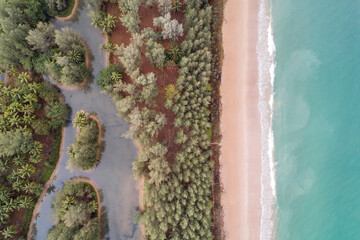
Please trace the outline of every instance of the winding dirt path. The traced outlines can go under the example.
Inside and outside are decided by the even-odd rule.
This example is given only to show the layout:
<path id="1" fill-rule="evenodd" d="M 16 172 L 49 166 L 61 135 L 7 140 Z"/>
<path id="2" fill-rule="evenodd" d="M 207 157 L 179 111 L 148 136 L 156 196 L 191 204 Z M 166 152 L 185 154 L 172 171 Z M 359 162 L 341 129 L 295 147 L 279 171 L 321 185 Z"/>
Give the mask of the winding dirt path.
<path id="1" fill-rule="evenodd" d="M 71 20 L 76 14 L 79 4 L 79 0 L 75 0 L 75 3 L 73 7 L 72 11 L 70 15 L 66 17 L 59 17 L 55 16 L 55 19 L 58 20 L 64 21 Z"/>
<path id="2" fill-rule="evenodd" d="M 39 207 L 44 198 L 47 193 L 48 189 L 51 185 L 52 182 L 56 176 L 57 170 L 60 164 L 62 155 L 62 151 L 64 143 L 64 139 L 65 129 L 64 127 L 62 130 L 62 137 L 60 146 L 59 151 L 59 157 L 56 166 L 49 179 L 45 184 L 42 192 L 38 199 L 38 200 L 33 211 L 32 217 L 30 223 L 28 232 L 27 236 L 27 240 L 31 240 L 33 228 L 34 226 L 34 221 L 37 215 Z"/>

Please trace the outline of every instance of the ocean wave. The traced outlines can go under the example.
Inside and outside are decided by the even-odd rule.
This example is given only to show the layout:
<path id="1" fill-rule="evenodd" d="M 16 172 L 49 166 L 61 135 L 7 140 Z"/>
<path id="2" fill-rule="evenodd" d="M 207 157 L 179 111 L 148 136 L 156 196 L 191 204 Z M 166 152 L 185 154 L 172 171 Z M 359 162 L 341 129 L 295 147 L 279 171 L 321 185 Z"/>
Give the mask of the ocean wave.
<path id="1" fill-rule="evenodd" d="M 259 101 L 258 107 L 260 112 L 261 134 L 261 142 L 262 146 L 261 155 L 262 164 L 261 183 L 261 202 L 262 210 L 260 236 L 260 240 L 266 240 L 273 239 L 275 232 L 275 213 L 276 191 L 276 178 L 274 156 L 274 138 L 272 128 L 273 108 L 274 104 L 273 97 L 274 99 L 273 89 L 276 65 L 275 60 L 276 48 L 273 37 L 271 13 L 270 5 L 268 0 L 261 0 L 258 15 L 258 41 L 257 45 L 258 69 L 258 79 Z"/>

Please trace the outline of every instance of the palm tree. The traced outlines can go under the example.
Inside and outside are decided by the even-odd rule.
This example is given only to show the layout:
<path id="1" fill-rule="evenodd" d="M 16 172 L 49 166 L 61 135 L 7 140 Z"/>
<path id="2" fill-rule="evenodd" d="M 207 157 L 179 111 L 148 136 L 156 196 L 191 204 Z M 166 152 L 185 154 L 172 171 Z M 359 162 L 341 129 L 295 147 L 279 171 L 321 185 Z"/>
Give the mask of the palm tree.
<path id="1" fill-rule="evenodd" d="M 73 143 L 71 146 L 70 144 L 67 148 L 68 152 L 67 150 L 67 154 L 71 157 L 69 158 L 74 158 L 75 156 L 75 152 L 73 148 Z"/>
<path id="2" fill-rule="evenodd" d="M 23 72 L 19 74 L 17 78 L 19 80 L 20 80 L 21 83 L 28 83 L 31 79 L 28 73 L 27 72 Z"/>
<path id="3" fill-rule="evenodd" d="M 107 15 L 103 20 L 101 23 L 101 27 L 102 27 L 104 31 L 108 33 L 112 31 L 112 27 L 113 29 L 116 25 L 116 17 L 109 14 L 107 14 Z"/>
<path id="4" fill-rule="evenodd" d="M 8 163 L 9 163 L 9 160 L 4 158 L 0 158 L 0 171 L 5 172 L 10 169 L 10 167 Z"/>
<path id="5" fill-rule="evenodd" d="M 171 43 L 171 46 L 168 53 L 171 60 L 175 61 L 177 63 L 180 61 L 183 55 L 183 53 L 180 48 L 179 45 L 175 44 L 176 43 Z"/>
<path id="6" fill-rule="evenodd" d="M 117 72 L 112 72 L 111 74 L 111 78 L 114 82 L 118 82 L 118 81 L 122 80 L 122 74 Z"/>
<path id="7" fill-rule="evenodd" d="M 41 153 L 43 149 L 43 146 L 41 142 L 37 141 L 34 141 L 32 148 L 30 151 L 30 154 L 34 155 L 38 154 L 42 154 Z"/>
<path id="8" fill-rule="evenodd" d="M 33 155 L 34 154 L 30 155 L 29 161 L 32 163 L 36 163 L 34 164 L 41 162 L 43 159 L 41 154 L 35 154 Z"/>
<path id="9" fill-rule="evenodd" d="M 34 111 L 35 111 L 33 106 L 29 104 L 24 104 L 26 105 L 23 105 L 21 110 L 20 111 L 26 115 L 30 115 L 34 113 Z"/>
<path id="10" fill-rule="evenodd" d="M 20 112 L 22 110 L 23 106 L 21 103 L 17 102 L 12 102 L 8 107 L 9 112 L 14 113 Z"/>
<path id="11" fill-rule="evenodd" d="M 181 10 L 182 3 L 181 5 L 180 1 L 176 0 L 177 1 L 173 1 L 172 4 L 172 10 L 178 12 L 182 11 Z"/>
<path id="12" fill-rule="evenodd" d="M 8 213 L 10 213 L 14 210 L 16 205 L 14 200 L 11 198 L 12 199 L 8 199 L 10 200 L 4 203 L 6 204 L 3 204 L 1 208 L 3 208 L 1 209 Z"/>
<path id="13" fill-rule="evenodd" d="M 93 12 L 93 16 L 91 16 L 92 21 L 91 24 L 94 25 L 95 28 L 101 27 L 102 20 L 103 18 L 103 14 L 102 16 L 101 12 Z"/>
<path id="14" fill-rule="evenodd" d="M 11 96 L 12 89 L 9 85 L 9 87 L 3 87 L 0 89 L 3 94 L 7 96 Z"/>
<path id="15" fill-rule="evenodd" d="M 12 189 L 18 192 L 20 192 L 24 183 L 24 181 L 22 180 L 17 179 L 17 180 L 12 183 Z"/>
<path id="16" fill-rule="evenodd" d="M 31 197 L 24 195 L 21 196 L 16 199 L 16 200 L 18 204 L 19 208 L 27 208 L 31 206 L 33 202 L 33 199 Z"/>
<path id="17" fill-rule="evenodd" d="M 68 52 L 68 57 L 69 57 L 71 62 L 76 63 L 77 63 L 81 62 L 82 58 L 81 54 L 78 52 L 74 50 L 72 50 Z"/>
<path id="18" fill-rule="evenodd" d="M 10 215 L 1 208 L 0 209 L 0 225 L 4 224 L 6 221 L 10 216 Z"/>
<path id="19" fill-rule="evenodd" d="M 73 119 L 73 123 L 74 127 L 77 127 L 81 129 L 82 128 L 88 123 L 88 119 L 87 114 L 84 110 L 79 110 L 81 111 L 78 111 L 76 116 L 74 120 Z"/>
<path id="20" fill-rule="evenodd" d="M 20 101 L 21 103 L 22 99 L 22 90 L 18 88 L 14 88 L 13 90 L 12 88 L 11 94 L 10 92 L 13 101 Z"/>
<path id="21" fill-rule="evenodd" d="M 11 196 L 11 193 L 9 189 L 2 185 L 0 187 L 0 202 L 4 202 L 8 201 Z"/>
<path id="22" fill-rule="evenodd" d="M 29 164 L 27 164 L 23 166 L 19 169 L 18 170 L 20 174 L 21 177 L 24 178 L 26 176 L 30 177 L 35 171 L 36 170 L 35 167 Z"/>
<path id="23" fill-rule="evenodd" d="M 21 165 L 23 165 L 25 161 L 24 157 L 20 155 L 18 155 L 13 158 L 13 163 L 18 166 Z"/>
<path id="24" fill-rule="evenodd" d="M 106 50 L 107 52 L 107 45 L 104 43 L 100 44 L 99 50 L 100 48 L 100 50 L 105 52 Z"/>
<path id="25" fill-rule="evenodd" d="M 28 90 L 33 93 L 36 94 L 39 90 L 41 86 L 39 83 L 30 83 L 32 84 L 27 84 Z"/>
<path id="26" fill-rule="evenodd" d="M 16 68 L 15 67 L 11 67 L 7 69 L 7 73 L 12 76 L 14 76 L 18 73 Z"/>
<path id="27" fill-rule="evenodd" d="M 24 124 L 29 125 L 30 125 L 35 121 L 36 117 L 33 115 L 31 115 L 25 114 L 22 119 L 24 123 Z"/>
<path id="28" fill-rule="evenodd" d="M 26 192 L 26 193 L 33 194 L 34 194 L 35 191 L 37 187 L 37 184 L 34 182 L 27 182 L 22 186 L 22 190 Z"/>
<path id="29" fill-rule="evenodd" d="M 66 196 L 65 199 L 62 200 L 62 206 L 64 209 L 68 209 L 71 205 L 75 204 L 76 201 L 74 197 L 72 196 Z"/>
<path id="30" fill-rule="evenodd" d="M 21 118 L 16 114 L 18 113 L 15 113 L 10 120 L 10 124 L 13 128 L 13 126 L 19 127 L 22 123 L 23 122 Z"/>
<path id="31" fill-rule="evenodd" d="M 15 225 L 12 225 L 8 226 L 2 230 L 2 234 L 5 239 L 12 239 L 17 232 L 18 232 L 16 227 Z"/>
<path id="32" fill-rule="evenodd" d="M 32 105 L 34 103 L 38 102 L 37 96 L 33 93 L 28 93 L 30 94 L 26 94 L 24 97 L 24 102 L 28 103 Z"/>
<path id="33" fill-rule="evenodd" d="M 96 201 L 91 201 L 88 206 L 89 208 L 89 212 L 92 213 L 97 211 L 98 207 L 98 205 Z"/>

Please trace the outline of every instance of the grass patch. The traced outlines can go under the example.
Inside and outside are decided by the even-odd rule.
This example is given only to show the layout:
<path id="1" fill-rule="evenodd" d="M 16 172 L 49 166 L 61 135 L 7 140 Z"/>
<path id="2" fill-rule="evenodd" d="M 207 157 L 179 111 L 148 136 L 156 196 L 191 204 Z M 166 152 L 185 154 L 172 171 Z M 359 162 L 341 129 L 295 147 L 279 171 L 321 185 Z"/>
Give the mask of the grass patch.
<path id="1" fill-rule="evenodd" d="M 56 166 L 58 159 L 59 161 L 60 144 L 61 146 L 62 136 L 62 130 L 60 129 L 56 135 L 58 136 L 54 139 L 53 146 L 53 150 L 49 156 L 49 158 L 47 162 L 46 162 L 42 173 L 40 177 L 40 182 L 44 184 L 48 181 Z"/>
<path id="2" fill-rule="evenodd" d="M 75 0 L 70 0 L 69 4 L 68 5 L 67 9 L 64 9 L 66 10 L 53 14 L 57 17 L 67 17 L 71 14 L 75 4 Z"/>

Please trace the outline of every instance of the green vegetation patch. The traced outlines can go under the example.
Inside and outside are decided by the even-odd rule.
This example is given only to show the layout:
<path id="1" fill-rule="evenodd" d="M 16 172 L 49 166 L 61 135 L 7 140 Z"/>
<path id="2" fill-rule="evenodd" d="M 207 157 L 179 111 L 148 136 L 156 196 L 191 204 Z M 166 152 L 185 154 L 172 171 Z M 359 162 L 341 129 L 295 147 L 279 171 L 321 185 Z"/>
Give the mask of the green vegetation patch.
<path id="1" fill-rule="evenodd" d="M 52 206 L 53 208 L 52 215 L 57 219 L 57 223 L 48 233 L 47 240 L 67 239 L 80 240 L 98 240 L 100 231 L 98 220 L 98 199 L 95 190 L 91 185 L 81 181 L 69 181 L 65 183 L 63 189 L 57 192 L 54 197 Z"/>
<path id="2" fill-rule="evenodd" d="M 14 71 L 15 79 L 13 85 L 6 87 L 0 81 L 0 207 L 0 233 L 4 239 L 19 239 L 26 236 L 33 208 L 43 189 L 43 185 L 49 178 L 54 168 L 47 170 L 47 166 L 56 164 L 59 157 L 59 148 L 62 134 L 58 135 L 65 123 L 68 112 L 56 119 L 57 125 L 51 125 L 52 120 L 45 110 L 46 108 L 50 110 L 54 104 L 62 106 L 67 110 L 67 107 L 58 101 L 60 94 L 47 83 L 43 82 L 39 79 L 33 78 L 26 72 L 18 74 Z M 42 136 L 34 126 L 35 122 L 41 122 L 50 137 L 43 138 Z M 44 149 L 44 144 L 45 146 L 53 144 L 53 152 L 49 155 L 48 149 Z M 50 90 L 46 93 L 41 91 L 44 87 Z M 43 171 L 49 173 L 46 175 L 39 175 Z M 58 136 L 57 141 L 53 139 Z M 53 98 L 49 98 L 51 93 Z"/>
<path id="3" fill-rule="evenodd" d="M 52 15 L 59 17 L 68 17 L 72 12 L 75 5 L 75 0 L 46 0 L 49 8 L 52 13 Z M 58 10 L 60 9 L 65 9 L 63 10 Z"/>
<path id="4" fill-rule="evenodd" d="M 84 111 L 80 110 L 77 114 L 73 121 L 73 125 L 77 128 L 78 132 L 74 143 L 68 147 L 68 154 L 70 157 L 68 164 L 69 169 L 75 169 L 88 170 L 96 166 L 99 160 L 100 148 L 99 140 L 100 136 L 100 130 L 97 122 L 94 115 L 92 116 L 88 114 Z"/>
<path id="5" fill-rule="evenodd" d="M 143 210 L 140 214 L 140 222 L 144 228 L 144 238 L 151 240 L 180 239 L 213 239 L 213 206 L 212 202 L 213 170 L 214 162 L 212 158 L 211 142 L 213 125 L 211 117 L 212 89 L 212 37 L 210 29 L 212 21 L 212 8 L 208 0 L 195 0 L 173 1 L 169 0 L 147 1 L 146 5 L 140 0 L 122 0 L 119 5 L 121 12 L 120 21 L 131 36 L 129 45 L 121 44 L 114 53 L 124 68 L 124 79 L 107 85 L 106 91 L 113 99 L 119 112 L 130 122 L 131 126 L 126 136 L 133 137 L 141 150 L 137 160 L 133 165 L 135 176 L 144 178 L 144 191 Z M 156 7 L 161 16 L 153 18 L 153 28 L 143 26 L 147 24 L 140 21 L 144 16 L 138 15 L 153 11 Z M 165 93 L 166 99 L 157 97 L 159 92 Z M 184 18 L 179 18 L 180 12 L 184 13 Z M 123 34 L 118 29 L 114 34 Z"/>

